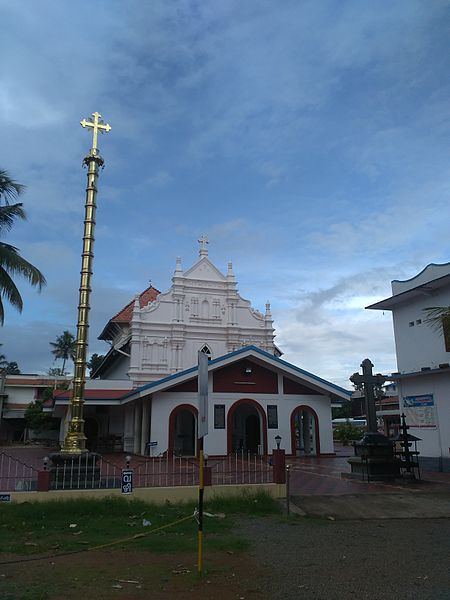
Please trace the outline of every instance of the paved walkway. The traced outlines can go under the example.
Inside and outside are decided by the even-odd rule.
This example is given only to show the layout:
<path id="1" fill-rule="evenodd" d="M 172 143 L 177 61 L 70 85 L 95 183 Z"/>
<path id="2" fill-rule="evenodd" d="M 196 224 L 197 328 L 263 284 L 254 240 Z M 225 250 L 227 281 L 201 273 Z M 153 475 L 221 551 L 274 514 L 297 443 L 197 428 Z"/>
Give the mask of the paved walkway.
<path id="1" fill-rule="evenodd" d="M 295 496 L 318 495 L 338 495 L 353 494 L 410 492 L 441 491 L 450 492 L 450 473 L 421 472 L 422 481 L 413 482 L 406 480 L 393 483 L 369 483 L 354 479 L 346 479 L 342 477 L 342 473 L 350 473 L 350 466 L 346 460 L 353 455 L 351 447 L 336 446 L 336 456 L 330 457 L 310 457 L 288 458 L 287 461 L 291 466 L 290 484 L 291 494 Z"/>

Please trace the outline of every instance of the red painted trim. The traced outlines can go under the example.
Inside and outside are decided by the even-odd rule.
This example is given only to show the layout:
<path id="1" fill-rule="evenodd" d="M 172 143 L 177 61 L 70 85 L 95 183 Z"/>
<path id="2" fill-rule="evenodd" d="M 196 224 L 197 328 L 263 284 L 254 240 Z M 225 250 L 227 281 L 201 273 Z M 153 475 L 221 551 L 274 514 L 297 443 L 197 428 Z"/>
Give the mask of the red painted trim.
<path id="1" fill-rule="evenodd" d="M 168 452 L 169 456 L 173 455 L 174 441 L 174 423 L 176 414 L 182 410 L 187 410 L 191 412 L 194 416 L 196 423 L 196 431 L 198 424 L 198 411 L 196 407 L 192 405 L 188 404 L 182 404 L 175 407 L 170 414 L 169 419 L 168 444 Z M 199 453 L 199 441 L 197 438 L 197 457 Z"/>
<path id="2" fill-rule="evenodd" d="M 313 416 L 315 425 L 316 451 L 316 455 L 319 456 L 320 454 L 320 441 L 319 424 L 319 420 L 317 414 L 314 409 L 309 406 L 305 405 L 299 405 L 292 411 L 290 420 L 291 426 L 291 452 L 292 456 L 296 456 L 296 452 L 295 425 L 295 413 L 300 410 L 305 410 L 303 411 L 308 412 Z"/>
<path id="3" fill-rule="evenodd" d="M 267 441 L 267 421 L 266 414 L 264 409 L 259 403 L 254 400 L 250 399 L 240 399 L 233 404 L 229 409 L 227 415 L 227 450 L 228 454 L 232 454 L 232 419 L 234 412 L 238 406 L 245 404 L 249 404 L 256 408 L 257 411 L 262 419 L 263 431 L 263 454 L 266 455 L 268 446 Z"/>

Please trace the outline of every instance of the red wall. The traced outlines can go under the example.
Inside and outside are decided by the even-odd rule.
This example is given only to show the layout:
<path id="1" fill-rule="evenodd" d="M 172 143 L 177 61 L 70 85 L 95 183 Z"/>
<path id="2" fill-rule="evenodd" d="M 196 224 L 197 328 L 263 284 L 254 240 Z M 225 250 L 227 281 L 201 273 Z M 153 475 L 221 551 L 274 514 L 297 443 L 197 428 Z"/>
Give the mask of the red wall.
<path id="1" fill-rule="evenodd" d="M 198 391 L 197 382 L 197 378 L 195 378 L 182 383 L 170 389 L 170 392 L 196 392 Z"/>
<path id="2" fill-rule="evenodd" d="M 284 394 L 292 394 L 299 395 L 303 394 L 314 395 L 320 395 L 320 392 L 306 386 L 298 383 L 283 376 L 283 384 Z"/>
<path id="3" fill-rule="evenodd" d="M 278 393 L 278 378 L 277 373 L 269 370 L 257 364 L 247 360 L 242 360 L 215 371 L 213 375 L 213 392 L 236 392 L 245 394 L 266 393 Z M 249 365 L 252 369 L 251 375 L 244 375 L 244 368 Z"/>

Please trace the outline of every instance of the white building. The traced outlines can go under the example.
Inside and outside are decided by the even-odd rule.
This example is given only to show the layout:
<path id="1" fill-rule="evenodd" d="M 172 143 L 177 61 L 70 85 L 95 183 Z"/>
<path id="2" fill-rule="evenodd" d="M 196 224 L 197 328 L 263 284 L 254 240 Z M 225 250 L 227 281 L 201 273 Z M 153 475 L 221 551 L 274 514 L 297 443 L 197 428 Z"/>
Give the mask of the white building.
<path id="1" fill-rule="evenodd" d="M 212 359 L 252 344 L 278 357 L 281 353 L 275 346 L 273 323 L 268 302 L 264 314 L 253 308 L 250 302 L 239 296 L 231 262 L 225 277 L 209 260 L 205 240 L 201 241 L 199 261 L 184 273 L 181 266 L 181 258 L 177 258 L 175 271 L 172 279 L 173 285 L 167 293 L 160 293 L 152 287 L 148 288 L 110 320 L 99 337 L 112 345 L 104 362 L 93 376 L 110 379 L 120 379 L 127 377 L 132 380 L 134 386 L 154 381 L 189 368 L 197 363 L 197 353 L 201 349 Z"/>
<path id="2" fill-rule="evenodd" d="M 428 308 L 450 306 L 450 263 L 444 264 L 431 264 L 413 278 L 404 281 L 392 280 L 392 296 L 368 307 L 372 309 L 392 311 L 396 349 L 398 373 L 393 375 L 393 379 L 397 382 L 400 405 L 400 411 L 405 413 L 407 422 L 411 426 L 410 433 L 422 439 L 418 445 L 422 462 L 427 467 L 450 470 L 450 339 L 444 336 L 442 328 L 436 329 L 426 322 Z"/>
<path id="3" fill-rule="evenodd" d="M 333 454 L 331 408 L 333 403 L 348 400 L 351 393 L 280 358 L 281 353 L 274 343 L 274 328 L 268 302 L 263 315 L 239 295 L 231 264 L 224 276 L 209 259 L 205 240 L 201 240 L 199 260 L 188 271 L 182 272 L 181 260 L 177 259 L 171 287 L 165 294 L 150 286 L 109 320 L 99 337 L 112 345 L 108 354 L 86 385 L 84 410 L 85 430 L 88 449 L 102 451 L 116 449 L 137 453 L 196 455 L 198 406 L 197 375 L 198 351 L 208 354 L 209 390 L 209 432 L 205 440 L 205 451 L 210 455 L 223 455 L 235 451 L 266 454 L 276 447 L 275 436 L 282 436 L 281 446 L 289 454 Z M 60 440 L 64 439 L 67 428 L 67 413 L 71 390 L 55 392 L 53 414 L 61 419 Z"/>

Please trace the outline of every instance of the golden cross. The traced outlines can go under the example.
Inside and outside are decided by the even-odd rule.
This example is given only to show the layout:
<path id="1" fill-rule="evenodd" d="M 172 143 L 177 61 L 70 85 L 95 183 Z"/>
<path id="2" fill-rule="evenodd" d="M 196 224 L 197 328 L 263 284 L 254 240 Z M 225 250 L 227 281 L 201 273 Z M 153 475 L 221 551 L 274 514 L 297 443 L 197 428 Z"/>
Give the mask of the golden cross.
<path id="1" fill-rule="evenodd" d="M 102 122 L 101 120 L 101 116 L 98 112 L 91 113 L 94 118 L 93 122 L 88 120 L 84 119 L 80 122 L 83 128 L 88 127 L 93 127 L 93 138 L 92 149 L 97 150 L 97 145 L 98 131 L 100 130 L 101 134 L 104 131 L 108 132 L 111 130 L 111 126 Z"/>

